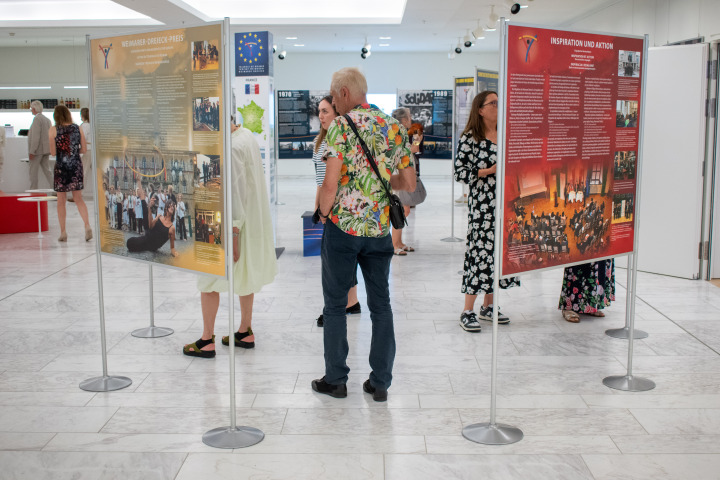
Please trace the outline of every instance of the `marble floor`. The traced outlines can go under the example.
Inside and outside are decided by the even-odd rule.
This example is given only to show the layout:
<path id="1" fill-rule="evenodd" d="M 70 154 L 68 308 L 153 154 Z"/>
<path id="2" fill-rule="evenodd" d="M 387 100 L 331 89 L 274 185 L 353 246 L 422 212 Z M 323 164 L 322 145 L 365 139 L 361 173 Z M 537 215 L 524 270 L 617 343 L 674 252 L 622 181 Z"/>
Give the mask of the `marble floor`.
<path id="1" fill-rule="evenodd" d="M 463 439 L 462 426 L 490 420 L 491 326 L 476 334 L 466 333 L 457 325 L 463 299 L 459 292 L 464 244 L 439 241 L 451 235 L 450 209 L 455 213 L 455 236 L 464 237 L 466 207 L 451 207 L 450 178 L 426 178 L 429 200 L 412 213 L 405 240 L 418 251 L 392 260 L 391 287 L 398 350 L 389 402 L 376 404 L 360 388 L 368 373 L 370 322 L 367 312 L 349 318 L 350 374 L 348 398 L 336 399 L 312 393 L 310 381 L 323 375 L 322 332 L 313 322 L 322 309 L 319 257 L 302 257 L 301 214 L 312 207 L 314 185 L 311 176 L 279 181 L 277 244 L 285 247 L 276 281 L 256 296 L 254 323 L 257 348 L 236 353 L 236 413 L 238 424 L 263 429 L 265 441 L 247 449 L 219 450 L 204 445 L 200 438 L 205 431 L 230 424 L 228 347 L 219 346 L 216 359 L 194 359 L 181 355 L 181 345 L 196 340 L 201 332 L 200 304 L 192 274 L 156 267 L 154 271 L 154 317 L 156 325 L 174 329 L 174 335 L 156 339 L 134 338 L 130 331 L 150 324 L 148 266 L 103 255 L 102 262 L 109 373 L 133 379 L 128 389 L 107 393 L 90 393 L 77 388 L 81 381 L 101 374 L 97 263 L 94 244 L 84 242 L 78 211 L 69 204 L 69 242 L 59 244 L 56 215 L 51 211 L 51 232 L 41 241 L 32 234 L 0 235 L 0 479 L 395 479 L 694 479 L 720 479 L 720 288 L 709 283 L 639 273 L 636 324 L 650 336 L 635 342 L 634 373 L 657 382 L 656 389 L 642 393 L 619 392 L 603 386 L 603 377 L 626 373 L 627 341 L 606 337 L 603 330 L 624 324 L 626 271 L 619 268 L 617 300 L 604 319 L 585 317 L 579 325 L 565 322 L 556 309 L 562 271 L 554 270 L 523 277 L 522 287 L 501 293 L 500 303 L 513 322 L 500 328 L 498 347 L 497 420 L 523 429 L 524 440 L 508 446 L 484 446 Z M 223 298 L 217 334 L 227 333 L 227 298 Z M 361 284 L 360 299 L 366 311 L 365 292 Z"/>

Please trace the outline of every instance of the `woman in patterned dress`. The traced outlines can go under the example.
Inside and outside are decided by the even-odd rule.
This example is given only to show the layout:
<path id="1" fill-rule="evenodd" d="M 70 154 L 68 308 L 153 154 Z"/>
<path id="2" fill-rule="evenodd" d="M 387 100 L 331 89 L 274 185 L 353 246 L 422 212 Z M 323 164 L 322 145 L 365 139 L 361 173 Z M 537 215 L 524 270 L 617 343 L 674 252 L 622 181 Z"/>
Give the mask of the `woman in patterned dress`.
<path id="1" fill-rule="evenodd" d="M 468 225 L 463 280 L 461 292 L 465 294 L 464 310 L 460 317 L 460 325 L 465 331 L 478 332 L 482 329 L 477 317 L 486 321 L 492 321 L 494 254 L 495 206 L 497 147 L 497 128 L 498 98 L 496 92 L 486 91 L 477 95 L 473 101 L 467 125 L 459 141 L 455 164 L 455 180 L 469 185 L 470 193 L 468 200 Z M 500 280 L 500 287 L 505 289 L 521 284 L 517 278 Z M 479 292 L 484 292 L 484 300 L 477 316 L 474 311 L 475 301 Z M 498 323 L 510 323 L 508 317 L 499 312 Z"/>
<path id="2" fill-rule="evenodd" d="M 56 125 L 49 129 L 50 153 L 56 156 L 56 161 L 54 171 L 54 189 L 57 193 L 57 210 L 61 233 L 58 241 L 63 242 L 67 241 L 67 234 L 65 230 L 67 192 L 72 192 L 72 197 L 77 207 L 85 226 L 85 240 L 89 241 L 93 236 L 88 217 L 87 207 L 81 195 L 83 188 L 83 165 L 80 155 L 86 152 L 86 140 L 82 131 L 73 121 L 69 109 L 64 105 L 56 105 L 53 116 Z"/>
<path id="3" fill-rule="evenodd" d="M 578 323 L 580 319 L 578 314 L 584 314 L 597 317 L 605 317 L 601 310 L 610 305 L 615 299 L 615 286 L 614 259 L 589 263 L 565 268 L 559 304 L 564 319 L 572 323 Z"/>

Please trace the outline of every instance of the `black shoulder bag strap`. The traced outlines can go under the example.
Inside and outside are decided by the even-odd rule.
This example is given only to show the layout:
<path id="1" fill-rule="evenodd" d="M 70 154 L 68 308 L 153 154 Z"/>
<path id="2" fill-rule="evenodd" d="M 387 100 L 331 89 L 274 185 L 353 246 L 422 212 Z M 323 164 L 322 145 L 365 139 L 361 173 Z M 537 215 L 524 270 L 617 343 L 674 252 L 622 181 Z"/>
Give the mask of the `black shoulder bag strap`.
<path id="1" fill-rule="evenodd" d="M 348 114 L 344 115 L 347 121 L 352 130 L 356 136 L 360 145 L 363 150 L 368 161 L 373 170 L 380 180 L 385 190 L 386 194 L 389 200 L 391 197 L 391 193 L 388 187 L 384 178 L 380 174 L 376 163 L 373 156 L 369 150 L 367 146 L 357 130 L 356 126 Z"/>

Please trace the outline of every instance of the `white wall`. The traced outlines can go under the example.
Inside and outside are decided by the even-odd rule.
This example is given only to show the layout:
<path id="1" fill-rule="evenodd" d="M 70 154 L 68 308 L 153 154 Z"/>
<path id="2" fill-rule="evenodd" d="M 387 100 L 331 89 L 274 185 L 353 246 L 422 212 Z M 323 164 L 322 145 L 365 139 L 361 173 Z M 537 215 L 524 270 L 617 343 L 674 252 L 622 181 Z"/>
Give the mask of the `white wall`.
<path id="1" fill-rule="evenodd" d="M 705 41 L 720 40 L 720 1 L 716 0 L 628 0 L 619 2 L 604 9 L 563 25 L 568 28 L 592 30 L 611 33 L 641 35 L 649 34 L 651 46 L 659 46 L 700 36 L 705 37 Z"/>

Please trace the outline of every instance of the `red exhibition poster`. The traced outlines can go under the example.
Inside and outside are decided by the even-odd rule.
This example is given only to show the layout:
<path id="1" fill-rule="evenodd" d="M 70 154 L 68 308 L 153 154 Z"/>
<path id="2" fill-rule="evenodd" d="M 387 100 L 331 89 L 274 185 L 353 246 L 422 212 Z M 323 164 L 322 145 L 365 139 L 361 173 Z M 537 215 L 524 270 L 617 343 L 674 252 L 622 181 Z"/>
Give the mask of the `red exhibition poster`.
<path id="1" fill-rule="evenodd" d="M 508 26 L 506 84 L 504 211 L 502 276 L 620 255 L 633 251 L 637 156 L 638 152 L 642 70 L 643 38 L 614 36 L 555 30 L 525 26 Z"/>

